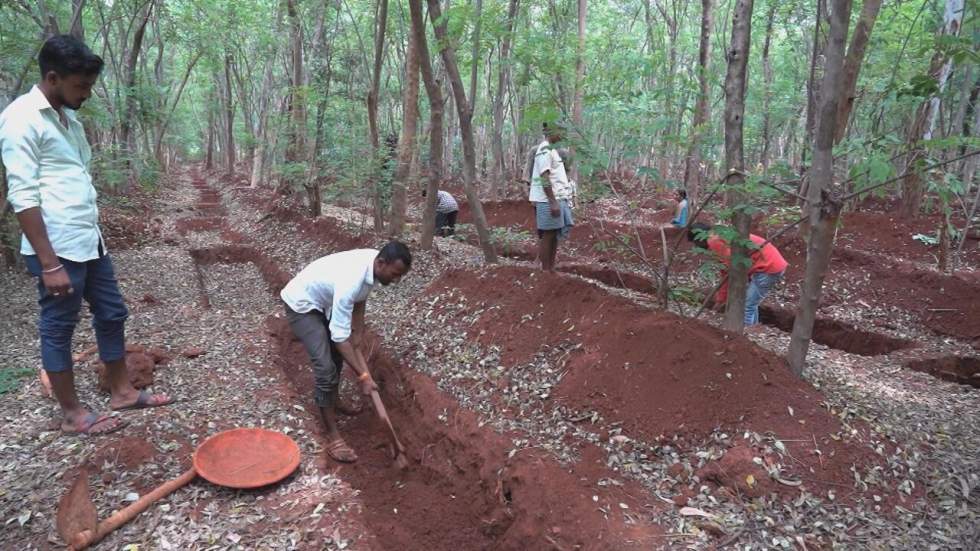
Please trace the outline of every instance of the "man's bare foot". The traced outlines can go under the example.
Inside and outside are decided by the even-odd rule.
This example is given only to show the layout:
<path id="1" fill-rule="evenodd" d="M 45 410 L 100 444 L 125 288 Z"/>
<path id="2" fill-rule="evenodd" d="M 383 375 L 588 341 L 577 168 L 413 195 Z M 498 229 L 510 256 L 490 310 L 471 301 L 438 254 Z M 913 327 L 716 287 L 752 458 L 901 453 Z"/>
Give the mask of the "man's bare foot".
<path id="1" fill-rule="evenodd" d="M 119 430 L 125 427 L 128 423 L 117 417 L 86 412 L 71 420 L 66 419 L 61 426 L 62 431 L 68 434 L 76 434 L 99 435 L 108 434 Z"/>

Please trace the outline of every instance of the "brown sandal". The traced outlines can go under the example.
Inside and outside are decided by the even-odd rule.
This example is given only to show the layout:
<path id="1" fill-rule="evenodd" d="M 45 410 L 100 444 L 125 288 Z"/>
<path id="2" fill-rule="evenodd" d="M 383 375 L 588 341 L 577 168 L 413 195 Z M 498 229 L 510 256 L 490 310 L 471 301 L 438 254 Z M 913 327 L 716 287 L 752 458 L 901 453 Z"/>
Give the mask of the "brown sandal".
<path id="1" fill-rule="evenodd" d="M 72 429 L 68 430 L 62 427 L 63 432 L 67 434 L 88 435 L 93 436 L 109 434 L 120 430 L 126 427 L 127 423 L 118 417 L 89 413 L 83 418 L 81 423 Z M 97 428 L 105 425 L 109 425 L 104 428 Z"/>
<path id="2" fill-rule="evenodd" d="M 339 438 L 328 444 L 325 452 L 333 459 L 339 462 L 346 463 L 354 463 L 358 458 L 353 449 L 341 438 Z"/>

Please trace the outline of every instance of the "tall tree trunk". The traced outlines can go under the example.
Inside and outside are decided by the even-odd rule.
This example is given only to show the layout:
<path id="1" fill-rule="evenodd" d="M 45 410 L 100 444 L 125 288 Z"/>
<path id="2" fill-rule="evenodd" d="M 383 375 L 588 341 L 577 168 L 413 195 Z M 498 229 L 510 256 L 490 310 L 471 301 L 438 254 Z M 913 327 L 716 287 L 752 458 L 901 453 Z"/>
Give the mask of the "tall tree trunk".
<path id="1" fill-rule="evenodd" d="M 504 34 L 500 46 L 497 91 L 492 105 L 493 117 L 492 142 L 493 163 L 492 170 L 492 198 L 499 198 L 500 189 L 505 181 L 506 165 L 503 144 L 504 100 L 510 77 L 510 49 L 514 25 L 519 8 L 520 0 L 510 0 Z"/>
<path id="2" fill-rule="evenodd" d="M 701 141 L 706 129 L 708 118 L 710 89 L 709 76 L 713 6 L 713 0 L 702 0 L 702 9 L 698 71 L 699 90 L 693 120 L 692 129 L 685 168 L 684 183 L 690 205 L 697 203 L 702 181 L 701 156 Z"/>
<path id="3" fill-rule="evenodd" d="M 380 173 L 381 158 L 383 154 L 381 150 L 378 122 L 378 106 L 380 90 L 381 71 L 383 62 L 388 10 L 388 0 L 378 0 L 375 35 L 374 62 L 371 85 L 367 100 L 368 118 L 370 138 L 374 156 L 374 186 L 372 198 L 374 221 L 374 227 L 376 231 L 383 231 L 383 218 L 384 214 L 382 198 L 382 191 Z"/>
<path id="4" fill-rule="evenodd" d="M 909 174 L 904 178 L 899 214 L 903 218 L 912 218 L 918 215 L 926 191 L 922 175 L 916 166 L 926 155 L 920 144 L 920 140 L 928 140 L 932 138 L 940 108 L 940 98 L 952 71 L 952 61 L 943 50 L 936 50 L 930 64 L 929 75 L 938 82 L 938 90 L 918 108 L 914 121 L 908 132 L 908 142 L 910 151 L 906 157 L 906 170 Z M 955 36 L 959 34 L 964 10 L 964 0 L 946 0 L 943 26 L 940 30 L 940 36 Z"/>
<path id="5" fill-rule="evenodd" d="M 802 290 L 790 340 L 788 359 L 792 371 L 798 376 L 802 375 L 820 300 L 823 284 L 831 259 L 836 226 L 840 211 L 840 202 L 834 197 L 833 188 L 834 163 L 833 148 L 839 101 L 846 97 L 847 91 L 842 87 L 844 55 L 851 9 L 851 0 L 831 0 L 829 37 L 826 49 L 824 76 L 822 81 L 817 114 L 813 160 L 808 191 L 807 202 L 811 225 L 811 233 L 808 246 L 806 268 Z"/>
<path id="6" fill-rule="evenodd" d="M 236 155 L 234 141 L 234 108 L 233 91 L 231 81 L 231 72 L 232 56 L 230 52 L 225 54 L 224 66 L 224 84 L 225 114 L 225 137 L 227 173 L 232 176 L 235 171 L 235 161 Z"/>
<path id="7" fill-rule="evenodd" d="M 309 211 L 312 217 L 318 217 L 321 212 L 319 186 L 307 180 L 307 167 L 303 166 L 308 159 L 306 139 L 307 125 L 307 113 L 304 69 L 303 30 L 295 0 L 286 0 L 286 7 L 290 28 L 290 58 L 291 62 L 290 87 L 288 103 L 289 119 L 288 137 L 285 152 L 285 159 L 288 170 L 285 183 L 295 190 L 301 184 L 306 192 Z"/>
<path id="8" fill-rule="evenodd" d="M 441 56 L 451 84 L 459 120 L 464 159 L 464 187 L 485 259 L 489 263 L 497 263 L 497 258 L 482 206 L 475 188 L 475 166 L 476 160 L 474 138 L 472 123 L 472 108 L 467 100 L 456 61 L 455 52 L 448 39 L 445 20 L 443 20 L 439 0 L 427 0 L 430 18 L 433 24 L 435 37 L 439 42 Z"/>
<path id="9" fill-rule="evenodd" d="M 860 68 L 863 62 L 866 49 L 883 0 L 864 0 L 861 12 L 849 45 L 844 62 L 842 88 L 844 94 L 838 106 L 835 136 L 835 144 L 841 142 L 846 134 L 848 123 L 856 98 L 856 89 Z"/>
<path id="10" fill-rule="evenodd" d="M 422 6 L 422 0 L 409 0 L 413 36 L 415 37 L 422 78 L 425 86 L 430 108 L 429 161 L 426 200 L 423 216 L 420 247 L 424 250 L 432 249 L 436 214 L 437 192 L 442 176 L 443 148 L 442 136 L 444 103 L 440 84 L 435 77 L 427 44 Z"/>
<path id="11" fill-rule="evenodd" d="M 728 274 L 729 280 L 728 285 L 729 291 L 724 326 L 727 331 L 739 332 L 743 330 L 748 268 L 746 264 L 749 255 L 746 244 L 749 235 L 750 217 L 743 206 L 748 199 L 740 189 L 744 181 L 743 125 L 747 66 L 751 36 L 751 20 L 754 0 L 736 0 L 732 18 L 732 28 L 731 43 L 727 53 L 728 65 L 725 82 L 726 105 L 725 110 L 725 156 L 728 192 L 727 197 L 729 207 L 736 209 L 731 222 L 739 236 L 731 242 L 731 256 Z"/>
<path id="12" fill-rule="evenodd" d="M 773 73 L 770 55 L 771 38 L 775 14 L 778 3 L 772 1 L 767 17 L 766 32 L 762 55 L 764 79 L 763 104 L 762 145 L 760 160 L 764 172 L 768 172 L 771 136 L 771 118 L 770 114 L 771 104 Z"/>
<path id="13" fill-rule="evenodd" d="M 403 117 L 400 137 L 398 145 L 397 164 L 393 181 L 392 204 L 392 213 L 389 234 L 394 237 L 400 237 L 404 229 L 407 207 L 407 184 L 410 175 L 415 145 L 419 112 L 418 106 L 419 96 L 419 73 L 420 67 L 418 38 L 414 32 L 409 34 L 405 68 L 405 80 L 403 84 Z"/>
<path id="14" fill-rule="evenodd" d="M 822 24 L 824 19 L 826 10 L 825 5 L 826 0 L 817 0 L 814 32 L 810 62 L 809 75 L 807 82 L 807 101 L 804 143 L 802 150 L 802 163 L 806 164 L 809 158 L 807 154 L 813 137 L 816 106 L 819 100 L 817 86 L 819 64 L 818 60 L 823 54 Z"/>
<path id="15" fill-rule="evenodd" d="M 137 66 L 145 32 L 154 4 L 152 0 L 143 7 L 142 11 L 137 17 L 139 17 L 126 64 L 123 84 L 125 89 L 125 110 L 122 117 L 120 127 L 121 131 L 120 140 L 127 153 L 126 163 L 129 170 L 129 178 L 130 184 L 135 183 L 136 179 L 135 169 L 132 161 L 136 154 L 137 145 L 134 137 L 133 126 L 137 118 L 136 114 L 137 106 L 136 82 Z"/>
<path id="16" fill-rule="evenodd" d="M 581 136 L 583 120 L 584 84 L 585 74 L 585 40 L 586 34 L 587 0 L 578 0 L 578 30 L 576 52 L 576 72 L 573 98 L 572 115 L 572 122 L 575 130 L 575 136 Z M 581 162 L 573 162 L 571 168 L 570 179 L 579 181 L 579 170 Z M 575 157 L 575 149 L 573 144 L 571 156 L 574 161 Z"/>
<path id="17" fill-rule="evenodd" d="M 482 26 L 482 0 L 475 0 L 474 14 L 473 17 L 475 19 L 472 43 L 472 56 L 470 86 L 470 95 L 468 109 L 471 117 L 475 113 L 476 109 L 477 100 L 479 96 L 478 81 L 478 72 L 480 56 L 480 38 Z M 479 192 L 480 178 L 475 176 L 474 184 Z M 481 151 L 485 151 L 485 147 L 481 147 Z"/>
<path id="18" fill-rule="evenodd" d="M 212 170 L 214 167 L 214 149 L 216 120 L 215 119 L 215 98 L 214 90 L 212 87 L 209 91 L 207 105 L 208 119 L 206 133 L 207 131 L 206 145 L 205 170 Z"/>

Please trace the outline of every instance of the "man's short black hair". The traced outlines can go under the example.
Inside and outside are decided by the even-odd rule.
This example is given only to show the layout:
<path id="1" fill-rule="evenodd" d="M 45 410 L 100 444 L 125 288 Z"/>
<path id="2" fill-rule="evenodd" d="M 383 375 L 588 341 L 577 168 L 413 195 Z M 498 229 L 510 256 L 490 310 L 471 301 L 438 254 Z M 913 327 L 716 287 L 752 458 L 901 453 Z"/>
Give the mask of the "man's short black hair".
<path id="1" fill-rule="evenodd" d="M 43 45 L 38 56 L 38 61 L 42 79 L 52 70 L 61 77 L 72 75 L 83 75 L 88 76 L 101 74 L 104 64 L 102 58 L 95 54 L 80 40 L 70 35 L 57 35 L 48 39 Z"/>
<path id="2" fill-rule="evenodd" d="M 407 246 L 403 243 L 396 240 L 391 240 L 379 252 L 378 257 L 387 264 L 397 260 L 401 260 L 406 269 L 411 269 L 412 256 Z"/>
<path id="3" fill-rule="evenodd" d="M 687 199 L 687 194 L 686 190 L 682 189 L 678 189 L 677 192 L 679 196 L 683 199 Z"/>
<path id="4" fill-rule="evenodd" d="M 710 233 L 711 228 L 708 224 L 702 223 L 694 223 L 689 227 L 687 236 L 689 241 L 694 243 L 695 245 L 703 248 L 707 248 L 708 231 Z"/>

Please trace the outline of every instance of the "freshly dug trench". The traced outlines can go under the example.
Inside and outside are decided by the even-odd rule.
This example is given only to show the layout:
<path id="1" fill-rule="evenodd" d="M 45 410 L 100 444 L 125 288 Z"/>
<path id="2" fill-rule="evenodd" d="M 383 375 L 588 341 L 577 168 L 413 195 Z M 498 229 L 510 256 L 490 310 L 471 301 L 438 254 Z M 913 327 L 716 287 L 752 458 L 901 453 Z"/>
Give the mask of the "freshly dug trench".
<path id="1" fill-rule="evenodd" d="M 559 271 L 578 275 L 599 281 L 611 287 L 627 289 L 645 293 L 656 293 L 656 283 L 644 277 L 634 274 L 609 268 L 580 264 L 558 265 Z"/>
<path id="2" fill-rule="evenodd" d="M 201 266 L 218 263 L 238 264 L 249 263 L 254 263 L 272 292 L 278 293 L 292 277 L 265 255 L 253 247 L 238 245 L 218 245 L 220 246 L 188 250 L 197 266 Z"/>
<path id="3" fill-rule="evenodd" d="M 605 503 L 623 503 L 634 510 L 643 505 L 620 489 L 607 490 L 594 485 L 605 473 L 598 449 L 571 469 L 562 468 L 542 451 L 531 448 L 510 456 L 510 440 L 481 426 L 475 414 L 459 408 L 455 401 L 442 393 L 428 377 L 398 365 L 393 359 L 380 352 L 370 362 L 394 423 L 408 450 L 411 465 L 406 471 L 397 471 L 392 465 L 383 426 L 369 413 L 344 421 L 341 430 L 360 458 L 355 464 L 342 466 L 338 474 L 361 492 L 366 520 L 382 549 L 456 550 L 499 549 L 646 549 L 653 546 L 659 529 L 649 524 L 626 525 L 613 516 L 607 521 L 597 509 Z M 270 316 L 269 325 L 279 356 L 279 365 L 309 411 L 315 411 L 308 397 L 313 378 L 303 346 L 294 339 L 285 319 Z M 365 348 L 378 350 L 378 341 L 372 335 Z M 599 495 L 598 507 L 592 495 Z"/>
<path id="4" fill-rule="evenodd" d="M 980 388 L 980 357 L 946 356 L 942 357 L 907 361 L 903 366 L 914 370 L 927 373 L 940 379 Z"/>
<path id="5" fill-rule="evenodd" d="M 474 413 L 459 408 L 455 400 L 443 394 L 428 377 L 399 365 L 380 351 L 380 342 L 371 335 L 365 348 L 375 351 L 370 362 L 392 419 L 409 452 L 411 466 L 403 472 L 393 469 L 385 428 L 369 413 L 342 422 L 342 429 L 349 444 L 358 452 L 359 461 L 335 471 L 359 491 L 365 506 L 363 514 L 379 548 L 403 550 L 554 549 L 648 549 L 657 544 L 662 533 L 658 527 L 642 521 L 626 523 L 617 511 L 607 517 L 599 510 L 620 511 L 622 503 L 633 512 L 642 511 L 645 504 L 630 495 L 643 495 L 643 490 L 629 481 L 623 486 L 598 487 L 597 482 L 611 474 L 605 466 L 604 454 L 594 447 L 583 451 L 583 460 L 570 469 L 560 466 L 544 451 L 533 447 L 511 453 L 512 440 L 483 427 Z M 306 352 L 281 316 L 272 315 L 267 322 L 280 367 L 309 413 L 314 434 L 320 429 L 310 397 L 313 380 Z M 277 292 L 289 277 L 278 265 L 254 247 L 225 245 L 189 251 L 197 266 L 218 263 L 255 263 L 272 292 Z M 327 468 L 338 469 L 333 462 Z"/>
<path id="6" fill-rule="evenodd" d="M 813 326 L 812 341 L 832 348 L 863 356 L 876 356 L 911 347 L 914 343 L 910 341 L 891 337 L 877 333 L 865 331 L 843 322 L 824 318 L 818 318 Z M 788 310 L 771 306 L 761 305 L 759 313 L 761 323 L 775 327 L 787 332 L 792 332 L 796 314 Z"/>

